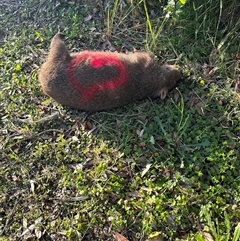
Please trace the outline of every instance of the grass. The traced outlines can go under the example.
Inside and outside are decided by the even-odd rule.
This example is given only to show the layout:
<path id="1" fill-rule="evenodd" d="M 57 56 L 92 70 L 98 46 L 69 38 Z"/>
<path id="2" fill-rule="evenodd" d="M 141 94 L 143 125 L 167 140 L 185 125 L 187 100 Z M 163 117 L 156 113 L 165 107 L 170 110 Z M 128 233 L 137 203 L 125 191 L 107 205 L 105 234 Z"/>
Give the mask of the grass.
<path id="1" fill-rule="evenodd" d="M 200 6 L 173 4 L 166 5 L 161 16 L 154 4 L 148 5 L 147 1 L 130 1 L 129 6 L 123 1 L 112 2 L 110 6 L 99 5 L 93 0 L 91 5 L 78 4 L 73 1 L 64 2 L 56 0 L 44 1 L 40 4 L 35 0 L 23 2 L 21 6 L 14 4 L 0 6 L 0 14 L 4 17 L 0 27 L 7 35 L 5 42 L 0 42 L 0 221 L 0 240 L 117 240 L 125 238 L 129 240 L 191 240 L 204 241 L 239 240 L 240 200 L 240 181 L 239 174 L 240 144 L 239 44 L 238 40 L 239 20 L 233 25 L 226 23 L 222 26 L 222 19 L 218 18 L 214 24 L 210 25 L 211 11 L 217 11 L 210 6 L 213 1 L 208 1 L 204 8 Z M 146 100 L 130 104 L 108 112 L 86 113 L 61 106 L 42 93 L 37 77 L 39 66 L 44 62 L 51 38 L 58 31 L 65 32 L 69 49 L 101 49 L 106 35 L 112 46 L 117 49 L 127 44 L 133 48 L 149 49 L 163 60 L 167 57 L 167 62 L 177 64 L 184 70 L 185 78 L 168 96 L 166 100 Z M 223 16 L 224 8 L 220 8 Z"/>

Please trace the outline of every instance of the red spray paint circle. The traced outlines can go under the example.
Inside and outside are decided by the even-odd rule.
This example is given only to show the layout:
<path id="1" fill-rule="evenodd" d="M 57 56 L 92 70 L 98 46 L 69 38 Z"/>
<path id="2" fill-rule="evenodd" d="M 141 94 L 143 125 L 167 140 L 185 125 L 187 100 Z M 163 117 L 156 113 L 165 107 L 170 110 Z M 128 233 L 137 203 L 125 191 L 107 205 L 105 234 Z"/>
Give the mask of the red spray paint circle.
<path id="1" fill-rule="evenodd" d="M 103 52 L 93 52 L 85 51 L 81 53 L 76 57 L 72 60 L 68 68 L 68 75 L 71 85 L 79 92 L 82 101 L 88 101 L 94 98 L 99 91 L 108 91 L 115 90 L 125 84 L 128 78 L 128 74 L 127 69 L 123 62 L 118 57 L 113 55 L 109 55 Z M 103 79 L 91 85 L 86 86 L 79 82 L 81 81 L 76 77 L 74 73 L 76 68 L 78 67 L 80 63 L 87 60 L 88 60 L 88 64 L 96 71 L 101 68 L 105 66 L 115 66 L 118 70 L 119 73 L 117 77 L 111 78 L 107 80 Z"/>

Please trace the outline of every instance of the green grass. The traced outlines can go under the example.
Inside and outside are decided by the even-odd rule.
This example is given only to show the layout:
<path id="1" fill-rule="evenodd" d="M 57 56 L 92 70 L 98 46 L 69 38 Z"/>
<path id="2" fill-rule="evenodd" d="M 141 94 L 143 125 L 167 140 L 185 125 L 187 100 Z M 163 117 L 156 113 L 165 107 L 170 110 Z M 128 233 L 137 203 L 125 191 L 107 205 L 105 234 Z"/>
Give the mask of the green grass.
<path id="1" fill-rule="evenodd" d="M 121 234 L 129 240 L 189 240 L 206 241 L 210 234 L 214 241 L 239 240 L 240 200 L 240 131 L 239 54 L 238 35 L 239 19 L 235 25 L 222 25 L 220 17 L 210 26 L 212 0 L 204 9 L 193 10 L 192 5 L 170 4 L 165 6 L 163 14 L 160 15 L 154 2 L 150 5 L 145 1 L 130 1 L 129 5 L 125 5 L 123 1 L 117 1 L 108 7 L 93 3 L 89 6 L 71 1 L 66 3 L 56 0 L 43 2 L 41 6 L 35 0 L 24 3 L 25 8 L 13 6 L 0 6 L 0 13 L 4 18 L 0 25 L 0 29 L 5 31 L 7 35 L 6 42 L 0 42 L 0 234 L 0 240 L 117 240 L 114 236 Z M 166 100 L 146 100 L 133 103 L 111 111 L 88 114 L 61 106 L 42 93 L 37 77 L 38 68 L 45 60 L 51 38 L 58 31 L 65 32 L 69 49 L 101 49 L 106 33 L 113 47 L 118 48 L 127 42 L 134 48 L 149 49 L 162 59 L 167 58 L 167 62 L 177 64 L 184 70 L 185 78 L 168 96 Z M 170 18 L 165 14 L 170 10 Z"/>

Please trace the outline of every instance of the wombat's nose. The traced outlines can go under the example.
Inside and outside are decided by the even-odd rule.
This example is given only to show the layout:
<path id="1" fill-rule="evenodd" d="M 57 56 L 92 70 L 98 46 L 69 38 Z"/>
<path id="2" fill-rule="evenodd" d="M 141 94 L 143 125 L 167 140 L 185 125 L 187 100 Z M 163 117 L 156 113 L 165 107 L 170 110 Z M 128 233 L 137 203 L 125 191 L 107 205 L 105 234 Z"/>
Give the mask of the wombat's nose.
<path id="1" fill-rule="evenodd" d="M 183 71 L 180 69 L 178 69 L 180 73 L 180 79 L 183 79 Z"/>
<path id="2" fill-rule="evenodd" d="M 174 68 L 178 71 L 180 75 L 180 79 L 184 78 L 183 77 L 183 72 L 178 65 L 173 65 L 173 69 Z"/>
<path id="3" fill-rule="evenodd" d="M 172 67 L 180 71 L 181 71 L 179 66 L 177 65 L 173 65 Z"/>

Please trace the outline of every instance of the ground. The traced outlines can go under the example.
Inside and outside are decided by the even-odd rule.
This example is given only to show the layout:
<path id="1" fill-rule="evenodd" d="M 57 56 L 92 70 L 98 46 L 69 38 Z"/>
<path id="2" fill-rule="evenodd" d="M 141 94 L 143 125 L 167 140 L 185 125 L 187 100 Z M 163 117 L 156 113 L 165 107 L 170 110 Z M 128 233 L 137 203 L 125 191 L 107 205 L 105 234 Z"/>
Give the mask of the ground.
<path id="1" fill-rule="evenodd" d="M 216 23 L 217 28 L 212 32 L 201 29 L 202 25 L 189 21 L 184 14 L 184 6 L 167 5 L 164 9 L 159 7 L 161 1 L 148 5 L 140 1 L 91 1 L 91 5 L 85 2 L 53 0 L 47 1 L 32 1 L 1 1 L 0 8 L 0 177 L 0 240 L 147 240 L 151 241 L 166 240 L 193 240 L 202 241 L 239 240 L 240 200 L 240 95 L 239 38 L 238 33 L 239 21 L 233 26 L 219 19 Z M 88 49 L 123 51 L 147 50 L 152 51 L 160 62 L 164 62 L 178 64 L 185 74 L 179 86 L 170 92 L 165 101 L 150 99 L 136 102 L 107 112 L 87 113 L 62 106 L 43 94 L 38 79 L 38 70 L 46 58 L 51 39 L 58 30 L 64 33 L 68 49 L 73 52 Z M 194 26 L 196 31 L 191 31 L 187 26 Z M 195 16 L 197 20 L 201 17 L 196 11 Z M 226 34 L 224 27 L 230 29 Z"/>

